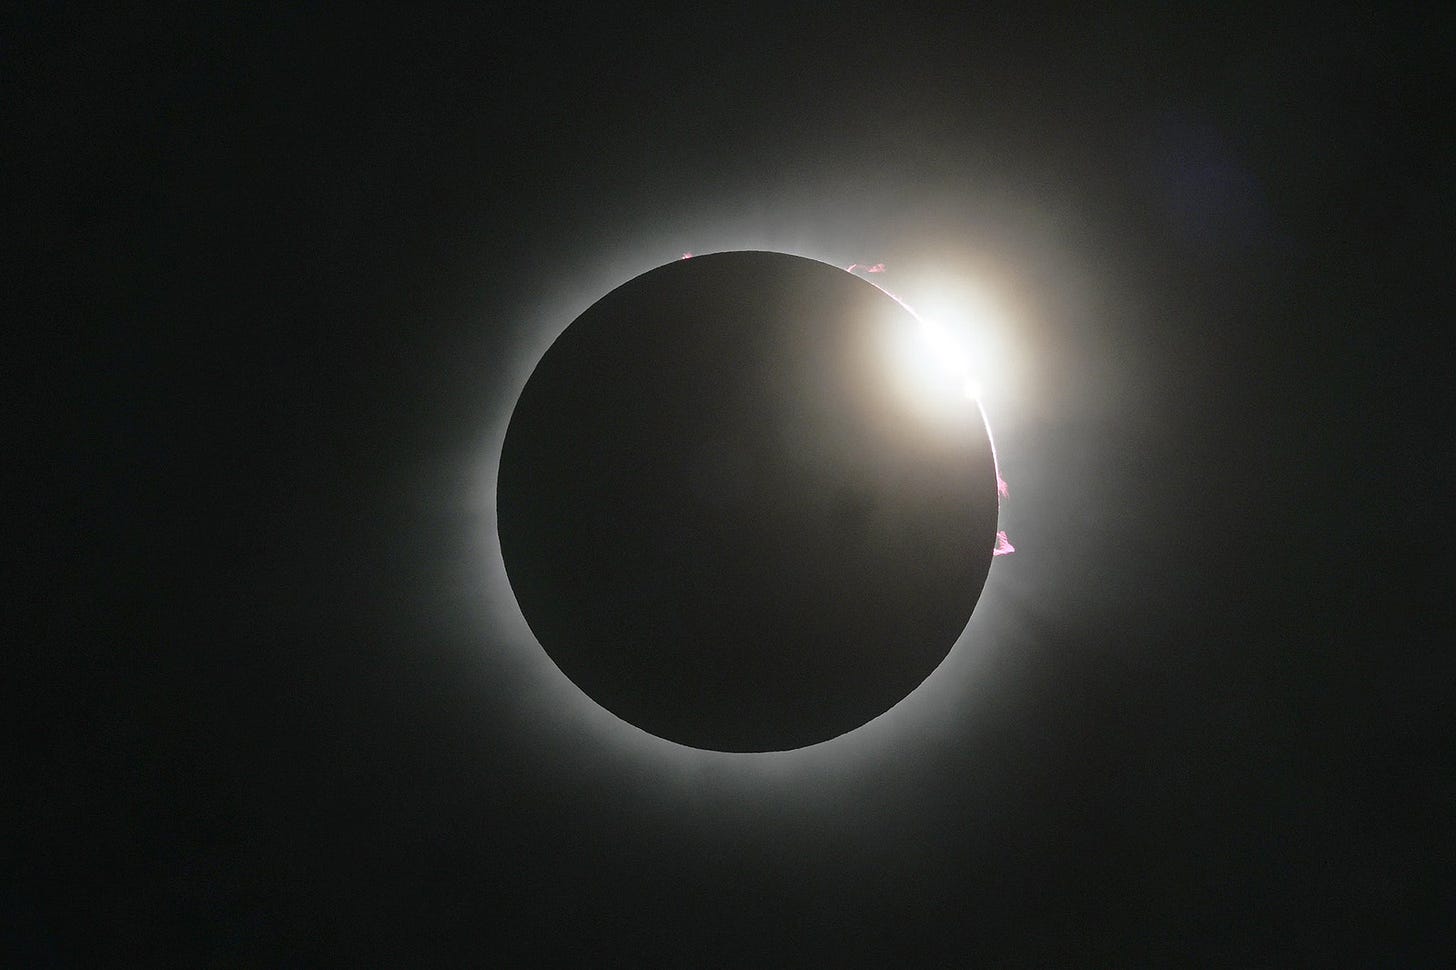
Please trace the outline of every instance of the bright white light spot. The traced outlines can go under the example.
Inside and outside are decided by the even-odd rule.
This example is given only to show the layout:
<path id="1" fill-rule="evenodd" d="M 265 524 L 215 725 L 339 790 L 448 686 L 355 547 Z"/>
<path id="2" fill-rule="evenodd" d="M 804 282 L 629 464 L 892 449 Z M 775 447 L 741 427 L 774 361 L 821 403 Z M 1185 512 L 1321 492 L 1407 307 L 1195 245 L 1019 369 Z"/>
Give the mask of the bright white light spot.
<path id="1" fill-rule="evenodd" d="M 967 355 L 957 340 L 946 328 L 932 320 L 921 320 L 921 336 L 925 340 L 939 367 L 948 374 L 955 375 L 965 374 L 968 364 Z"/>
<path id="2" fill-rule="evenodd" d="M 985 423 L 983 400 L 985 390 L 979 375 L 987 374 L 998 384 L 1004 384 L 1009 364 L 997 336 L 1005 321 L 985 294 L 976 290 L 945 291 L 931 294 L 931 301 L 923 303 L 917 296 L 918 308 L 881 286 L 917 320 L 917 327 L 896 327 L 892 356 L 897 359 L 901 387 L 908 398 L 924 412 L 942 419 L 973 412 Z M 997 532 L 992 556 L 1001 557 L 1016 551 L 1004 530 Z M 992 441 L 992 457 L 995 464 L 998 502 L 1008 494 Z M 883 263 L 870 268 L 851 265 L 849 271 L 882 272 Z"/>
<path id="3" fill-rule="evenodd" d="M 892 354 L 904 363 L 901 379 L 922 403 L 942 400 L 949 394 L 963 407 L 966 400 L 982 403 L 988 389 L 981 378 L 990 378 L 996 391 L 1004 392 L 1011 368 L 1003 344 L 1004 314 L 988 292 L 974 285 L 942 285 L 914 294 L 914 304 L 883 285 L 878 275 L 872 280 L 867 274 L 885 274 L 885 263 L 869 265 L 856 263 L 846 269 L 883 290 L 904 307 L 918 321 L 916 346 L 897 346 Z"/>
<path id="4" fill-rule="evenodd" d="M 1007 343 L 1008 314 L 991 291 L 970 281 L 956 283 L 943 281 L 910 294 L 907 304 L 922 322 L 926 338 L 936 354 L 945 358 L 947 367 L 952 369 L 965 397 L 984 400 L 987 395 L 1004 402 L 1016 381 L 1017 362 Z M 968 388 L 967 381 L 976 383 L 974 392 Z"/>
<path id="5" fill-rule="evenodd" d="M 919 321 L 915 327 L 898 329 L 893 365 L 899 372 L 897 378 L 903 389 L 920 407 L 943 413 L 954 413 L 965 410 L 968 402 L 979 402 L 984 392 L 981 376 L 992 363 L 967 347 L 965 327 L 943 323 L 940 318 L 926 316 L 907 306 Z"/>

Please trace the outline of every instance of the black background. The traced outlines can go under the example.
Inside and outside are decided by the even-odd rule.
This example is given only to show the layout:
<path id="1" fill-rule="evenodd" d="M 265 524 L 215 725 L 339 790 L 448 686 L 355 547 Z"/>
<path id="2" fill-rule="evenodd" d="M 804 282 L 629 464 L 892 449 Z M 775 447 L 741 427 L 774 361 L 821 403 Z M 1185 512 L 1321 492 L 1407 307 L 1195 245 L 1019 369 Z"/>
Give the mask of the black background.
<path id="1" fill-rule="evenodd" d="M 39 8 L 4 32 L 6 364 L 19 461 L 8 463 L 16 658 L 6 915 L 19 963 L 689 964 L 1439 963 L 1450 956 L 1453 786 L 1444 702 L 1451 696 L 1450 143 L 1435 77 L 1452 39 L 1432 14 L 1021 13 L 841 4 L 806 13 L 695 5 L 552 10 L 480 6 L 449 16 L 375 6 L 312 12 L 260 4 L 178 14 Z M 749 247 L 800 251 L 840 264 L 885 261 L 894 277 L 982 272 L 1016 305 L 1019 386 L 991 416 L 1012 496 L 1006 512 L 1018 553 L 998 562 L 966 639 L 921 690 L 879 722 L 828 745 L 774 757 L 714 756 L 654 742 L 586 705 L 520 636 L 490 563 L 492 452 L 531 361 L 577 311 L 624 279 L 685 252 Z"/>

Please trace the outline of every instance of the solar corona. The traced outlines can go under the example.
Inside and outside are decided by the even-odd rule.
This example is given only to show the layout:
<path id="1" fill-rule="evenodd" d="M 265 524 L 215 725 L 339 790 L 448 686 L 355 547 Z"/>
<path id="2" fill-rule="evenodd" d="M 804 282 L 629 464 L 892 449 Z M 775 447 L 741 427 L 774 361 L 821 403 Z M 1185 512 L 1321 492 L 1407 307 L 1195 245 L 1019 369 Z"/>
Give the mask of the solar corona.
<path id="1" fill-rule="evenodd" d="M 941 663 L 970 619 L 995 553 L 1010 550 L 996 528 L 999 478 L 974 383 L 947 338 L 878 286 L 840 267 L 783 253 L 742 251 L 679 259 L 631 279 L 592 304 L 549 346 L 524 386 L 506 429 L 497 478 L 497 526 L 506 574 L 523 616 L 539 644 L 571 681 L 602 707 L 651 734 L 690 746 L 719 751 L 783 751 L 838 737 L 895 706 Z"/>

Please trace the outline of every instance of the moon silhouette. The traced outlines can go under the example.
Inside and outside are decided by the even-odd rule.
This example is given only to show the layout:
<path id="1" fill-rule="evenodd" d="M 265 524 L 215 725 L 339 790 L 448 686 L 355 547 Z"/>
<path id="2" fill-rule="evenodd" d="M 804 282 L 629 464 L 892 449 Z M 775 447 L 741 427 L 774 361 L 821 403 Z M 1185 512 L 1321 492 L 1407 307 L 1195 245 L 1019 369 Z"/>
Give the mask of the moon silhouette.
<path id="1" fill-rule="evenodd" d="M 996 470 L 980 408 L 951 388 L 909 395 L 896 353 L 918 326 L 912 313 L 876 286 L 829 264 L 777 252 L 727 252 L 674 261 L 621 285 L 582 313 L 546 351 L 520 394 L 505 436 L 498 474 L 497 511 L 501 550 L 512 590 L 536 639 L 564 673 L 598 704 L 645 731 L 692 747 L 726 751 L 787 750 L 830 739 L 865 724 L 902 700 L 943 661 L 968 622 L 990 569 L 997 522 Z"/>

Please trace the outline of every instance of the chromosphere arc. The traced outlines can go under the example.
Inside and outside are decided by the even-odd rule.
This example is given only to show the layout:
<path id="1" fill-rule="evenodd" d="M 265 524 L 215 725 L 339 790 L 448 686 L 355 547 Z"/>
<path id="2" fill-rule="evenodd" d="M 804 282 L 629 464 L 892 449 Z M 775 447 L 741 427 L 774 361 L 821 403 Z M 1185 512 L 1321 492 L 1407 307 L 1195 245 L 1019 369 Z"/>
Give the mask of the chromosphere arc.
<path id="1" fill-rule="evenodd" d="M 694 747 L 730 751 L 785 750 L 827 740 L 862 725 L 900 702 L 941 663 L 966 625 L 986 579 L 996 541 L 997 479 L 990 440 L 979 409 L 956 380 L 905 394 L 906 374 L 896 351 L 921 325 L 908 310 L 873 284 L 825 263 L 779 253 L 729 252 L 673 261 L 621 285 L 584 312 L 547 350 L 522 391 L 505 435 L 498 477 L 498 529 L 507 575 L 527 623 L 550 657 L 591 699 L 650 733 Z"/>

